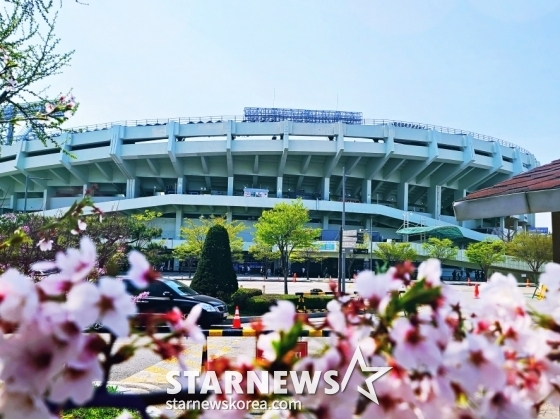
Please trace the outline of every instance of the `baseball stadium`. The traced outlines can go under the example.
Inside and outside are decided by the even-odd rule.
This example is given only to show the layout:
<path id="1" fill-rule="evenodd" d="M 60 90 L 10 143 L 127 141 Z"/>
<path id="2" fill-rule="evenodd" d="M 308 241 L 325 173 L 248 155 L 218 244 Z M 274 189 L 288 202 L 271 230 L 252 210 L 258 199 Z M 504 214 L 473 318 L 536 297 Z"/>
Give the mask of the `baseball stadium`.
<path id="1" fill-rule="evenodd" d="M 345 230 L 366 230 L 373 242 L 409 240 L 415 246 L 430 236 L 447 237 L 463 248 L 469 242 L 483 240 L 497 229 L 534 228 L 534 215 L 524 214 L 498 219 L 482 219 L 459 222 L 454 218 L 453 202 L 474 191 L 493 185 L 539 165 L 533 154 L 517 145 L 489 136 L 453 128 L 383 119 L 365 119 L 360 112 L 325 111 L 269 108 L 245 108 L 243 116 L 226 116 L 123 121 L 73 128 L 56 139 L 64 149 L 51 145 L 46 146 L 27 132 L 16 134 L 3 146 L 0 161 L 0 182 L 3 212 L 30 211 L 53 215 L 68 207 L 95 184 L 94 202 L 105 212 L 135 213 L 150 209 L 164 214 L 154 222 L 163 230 L 162 236 L 169 250 L 181 243 L 180 229 L 186 218 L 198 219 L 202 216 L 219 215 L 243 222 L 247 228 L 242 234 L 246 251 L 251 244 L 255 223 L 263 211 L 282 201 L 300 198 L 310 212 L 311 226 L 322 229 L 320 247 L 326 258 L 313 271 L 336 270 L 337 241 L 344 210 Z M 249 272 L 263 268 L 246 253 L 244 267 Z M 170 259 L 164 269 L 177 271 L 185 268 L 180 261 Z M 357 267 L 367 266 L 369 255 L 358 255 Z"/>

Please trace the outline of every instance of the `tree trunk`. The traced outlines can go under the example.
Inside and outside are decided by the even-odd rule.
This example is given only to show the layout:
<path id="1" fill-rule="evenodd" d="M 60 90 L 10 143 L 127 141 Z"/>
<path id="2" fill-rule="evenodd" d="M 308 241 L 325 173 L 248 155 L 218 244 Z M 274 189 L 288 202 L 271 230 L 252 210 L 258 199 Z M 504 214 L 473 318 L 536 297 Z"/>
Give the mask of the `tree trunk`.
<path id="1" fill-rule="evenodd" d="M 282 258 L 282 267 L 284 278 L 284 294 L 288 295 L 288 270 L 287 255 L 283 255 Z"/>
<path id="2" fill-rule="evenodd" d="M 306 268 L 307 280 L 309 281 L 310 278 L 309 273 L 309 267 L 310 263 L 309 258 L 306 262 Z"/>

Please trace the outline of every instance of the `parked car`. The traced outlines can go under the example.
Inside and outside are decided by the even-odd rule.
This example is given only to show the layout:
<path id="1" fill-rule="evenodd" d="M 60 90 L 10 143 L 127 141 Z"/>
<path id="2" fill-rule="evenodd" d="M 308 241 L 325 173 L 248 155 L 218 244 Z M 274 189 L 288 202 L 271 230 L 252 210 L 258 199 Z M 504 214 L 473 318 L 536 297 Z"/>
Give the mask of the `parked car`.
<path id="1" fill-rule="evenodd" d="M 208 328 L 212 325 L 220 324 L 227 318 L 228 312 L 226 303 L 218 299 L 198 293 L 178 280 L 166 279 L 159 279 L 151 283 L 147 289 L 140 290 L 135 287 L 129 279 L 123 278 L 128 294 L 139 297 L 136 301 L 139 315 L 147 313 L 162 314 L 171 310 L 175 307 L 181 310 L 185 318 L 194 306 L 201 304 L 202 310 L 198 323 L 202 328 Z M 101 324 L 95 324 L 92 328 L 97 329 L 104 328 Z"/>

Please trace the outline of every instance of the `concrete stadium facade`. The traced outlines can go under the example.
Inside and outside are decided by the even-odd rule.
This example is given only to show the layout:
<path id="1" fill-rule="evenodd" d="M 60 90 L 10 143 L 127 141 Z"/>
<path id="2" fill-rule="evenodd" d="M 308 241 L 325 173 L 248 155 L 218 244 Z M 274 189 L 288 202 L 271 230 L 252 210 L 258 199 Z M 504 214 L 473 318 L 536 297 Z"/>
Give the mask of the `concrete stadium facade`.
<path id="1" fill-rule="evenodd" d="M 0 187 L 3 192 L 3 211 L 40 211 L 52 215 L 69 206 L 94 184 L 98 186 L 94 199 L 103 210 L 131 213 L 153 208 L 165 214 L 158 222 L 170 248 L 180 243 L 180 228 L 185 218 L 198 218 L 202 215 L 226 215 L 231 219 L 242 220 L 248 227 L 243 237 L 248 248 L 251 241 L 253 225 L 262 211 L 283 200 L 301 197 L 310 211 L 313 226 L 327 230 L 337 230 L 341 224 L 343 167 L 346 172 L 346 225 L 348 229 L 364 228 L 378 231 L 384 238 L 397 238 L 395 231 L 406 222 L 412 225 L 451 225 L 459 227 L 465 240 L 482 240 L 486 235 L 479 229 L 501 227 L 534 225 L 534 216 L 527 213 L 507 218 L 457 222 L 453 215 L 452 203 L 472 191 L 497 183 L 539 165 L 534 156 L 527 150 L 494 138 L 455 129 L 387 120 L 364 120 L 364 124 L 273 122 L 245 122 L 242 117 L 211 117 L 119 122 L 78 128 L 58 139 L 73 157 L 51 145 L 46 147 L 39 141 L 19 141 L 3 146 L 0 161 Z M 267 197 L 244 196 L 247 188 L 269 191 Z M 28 203 L 24 202 L 26 176 L 28 176 Z"/>

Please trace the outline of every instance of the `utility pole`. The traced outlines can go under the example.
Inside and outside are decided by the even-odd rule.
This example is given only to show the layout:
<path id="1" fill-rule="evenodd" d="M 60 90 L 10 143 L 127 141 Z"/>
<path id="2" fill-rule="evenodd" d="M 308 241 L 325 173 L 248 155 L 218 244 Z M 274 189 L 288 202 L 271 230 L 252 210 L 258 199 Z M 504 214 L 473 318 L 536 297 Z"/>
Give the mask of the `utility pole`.
<path id="1" fill-rule="evenodd" d="M 346 194 L 346 190 L 345 186 L 346 176 L 345 167 L 343 167 L 343 176 L 342 189 L 343 193 L 342 208 L 342 223 L 341 225 L 342 235 L 344 234 L 345 226 L 345 208 Z M 346 263 L 346 253 L 344 250 L 341 263 L 342 267 L 342 286 L 341 290 L 344 294 L 346 291 L 345 289 L 346 279 L 345 280 L 346 275 L 345 269 Z"/>
<path id="2" fill-rule="evenodd" d="M 369 268 L 372 272 L 373 270 L 373 266 L 372 247 L 372 232 L 373 234 L 372 227 L 372 222 L 373 218 L 371 217 L 370 216 L 370 221 L 369 240 Z"/>

